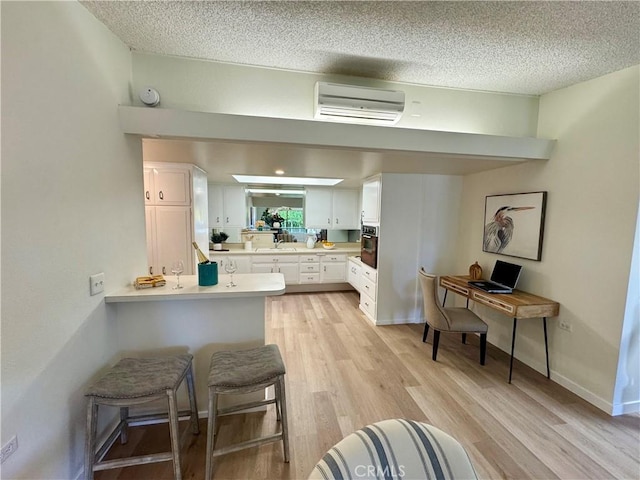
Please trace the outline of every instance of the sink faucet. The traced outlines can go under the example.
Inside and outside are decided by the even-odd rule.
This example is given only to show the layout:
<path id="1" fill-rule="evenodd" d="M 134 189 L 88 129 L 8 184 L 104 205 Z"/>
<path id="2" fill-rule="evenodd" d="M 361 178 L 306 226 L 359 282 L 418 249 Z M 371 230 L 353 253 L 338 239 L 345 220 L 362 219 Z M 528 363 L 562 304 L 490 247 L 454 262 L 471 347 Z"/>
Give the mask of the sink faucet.
<path id="1" fill-rule="evenodd" d="M 274 242 L 274 248 L 276 248 L 277 249 L 282 242 L 283 244 L 283 240 L 276 240 L 278 241 Z"/>

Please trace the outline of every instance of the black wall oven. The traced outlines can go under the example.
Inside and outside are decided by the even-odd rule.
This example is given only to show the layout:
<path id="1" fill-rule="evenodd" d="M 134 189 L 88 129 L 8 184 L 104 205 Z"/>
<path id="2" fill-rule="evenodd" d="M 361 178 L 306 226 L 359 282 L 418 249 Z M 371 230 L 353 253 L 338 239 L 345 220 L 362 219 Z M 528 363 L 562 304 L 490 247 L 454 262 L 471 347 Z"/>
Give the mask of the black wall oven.
<path id="1" fill-rule="evenodd" d="M 374 226 L 370 226 L 362 225 L 361 246 L 361 261 L 372 268 L 377 269 L 378 249 L 378 227 Z"/>

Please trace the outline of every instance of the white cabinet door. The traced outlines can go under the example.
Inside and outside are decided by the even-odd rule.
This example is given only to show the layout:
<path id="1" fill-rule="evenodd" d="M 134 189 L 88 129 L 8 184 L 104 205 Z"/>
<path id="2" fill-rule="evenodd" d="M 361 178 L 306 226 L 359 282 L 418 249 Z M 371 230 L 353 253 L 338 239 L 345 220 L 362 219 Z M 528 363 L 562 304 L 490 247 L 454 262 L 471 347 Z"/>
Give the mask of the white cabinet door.
<path id="1" fill-rule="evenodd" d="M 354 261 L 348 261 L 347 281 L 359 292 L 360 291 L 361 268 L 359 264 Z"/>
<path id="2" fill-rule="evenodd" d="M 332 190 L 327 188 L 306 188 L 304 214 L 306 228 L 327 229 L 332 228 Z"/>
<path id="3" fill-rule="evenodd" d="M 333 189 L 333 199 L 332 203 L 333 209 L 333 215 L 332 220 L 334 229 L 351 229 L 355 230 L 360 229 L 360 217 L 358 209 L 358 191 L 345 189 Z"/>
<path id="4" fill-rule="evenodd" d="M 299 272 L 297 263 L 278 263 L 274 271 L 280 273 L 284 276 L 284 283 L 287 285 L 294 285 L 298 283 L 298 272 Z"/>
<path id="5" fill-rule="evenodd" d="M 191 202 L 190 186 L 191 182 L 190 175 L 190 170 L 187 168 L 164 168 L 160 169 L 154 169 L 153 182 L 155 190 L 155 205 L 179 205 L 188 206 Z"/>
<path id="6" fill-rule="evenodd" d="M 154 173 L 154 168 L 144 168 L 143 173 L 144 193 L 145 201 L 145 205 L 154 204 L 156 196 L 155 192 L 153 179 Z"/>
<path id="7" fill-rule="evenodd" d="M 230 259 L 235 261 L 237 269 L 235 273 L 251 273 L 252 271 L 250 258 L 248 256 L 240 255 L 219 255 L 210 255 L 211 260 L 216 262 L 218 264 L 218 268 L 219 274 L 226 274 L 225 266 Z"/>
<path id="8" fill-rule="evenodd" d="M 184 275 L 194 275 L 195 258 L 191 240 L 192 236 L 191 211 L 190 207 L 170 207 L 155 207 L 155 230 L 156 257 L 153 270 L 155 274 L 161 274 L 170 275 L 171 264 L 177 260 L 182 260 L 185 266 Z"/>
<path id="9" fill-rule="evenodd" d="M 363 224 L 372 224 L 376 225 L 380 223 L 380 210 L 381 188 L 381 180 L 377 177 L 363 182 L 362 197 Z"/>
<path id="10" fill-rule="evenodd" d="M 214 184 L 210 183 L 208 186 L 209 208 L 209 230 L 214 228 L 221 229 L 228 227 L 246 227 L 247 221 L 246 199 L 245 186 Z"/>
<path id="11" fill-rule="evenodd" d="M 344 282 L 346 279 L 346 262 L 340 262 L 336 263 L 323 263 L 321 270 L 321 283 L 327 283 Z"/>
<path id="12" fill-rule="evenodd" d="M 149 270 L 149 275 L 161 274 L 161 272 L 156 264 L 156 249 L 157 251 L 155 230 L 156 224 L 155 207 L 145 207 L 145 225 L 146 235 L 147 255 Z"/>
<path id="13" fill-rule="evenodd" d="M 214 228 L 223 228 L 224 224 L 223 193 L 223 186 L 215 184 L 208 184 L 208 207 L 209 229 L 210 230 Z"/>
<path id="14" fill-rule="evenodd" d="M 253 263 L 251 267 L 251 272 L 254 273 L 277 273 L 277 270 L 274 270 L 274 265 L 276 264 L 270 263 Z"/>

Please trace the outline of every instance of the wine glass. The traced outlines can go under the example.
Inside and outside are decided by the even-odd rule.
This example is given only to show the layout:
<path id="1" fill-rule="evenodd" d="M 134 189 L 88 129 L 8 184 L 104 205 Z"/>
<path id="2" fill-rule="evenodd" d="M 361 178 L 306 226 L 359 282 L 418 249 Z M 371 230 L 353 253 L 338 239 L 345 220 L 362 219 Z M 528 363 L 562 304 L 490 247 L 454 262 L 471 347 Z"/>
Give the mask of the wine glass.
<path id="1" fill-rule="evenodd" d="M 230 280 L 228 284 L 225 286 L 230 287 L 235 287 L 236 285 L 233 281 L 233 274 L 237 269 L 237 265 L 235 260 L 228 259 L 225 263 L 224 268 L 226 272 L 230 275 Z"/>
<path id="2" fill-rule="evenodd" d="M 183 288 L 179 281 L 180 274 L 184 272 L 184 266 L 183 261 L 179 260 L 176 261 L 172 263 L 171 272 L 175 275 L 176 275 L 177 280 L 177 284 L 172 288 L 175 289 L 179 289 Z"/>

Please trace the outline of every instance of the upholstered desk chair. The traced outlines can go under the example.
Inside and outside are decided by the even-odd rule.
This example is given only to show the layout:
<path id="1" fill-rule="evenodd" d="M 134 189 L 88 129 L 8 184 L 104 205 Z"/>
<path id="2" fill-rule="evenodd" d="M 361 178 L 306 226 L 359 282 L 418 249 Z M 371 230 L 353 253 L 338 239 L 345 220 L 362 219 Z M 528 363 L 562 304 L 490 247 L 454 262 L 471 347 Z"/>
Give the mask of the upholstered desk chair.
<path id="1" fill-rule="evenodd" d="M 416 480 L 420 479 L 469 480 L 478 479 L 467 453 L 459 442 L 444 432 L 430 425 L 416 421 L 400 419 L 388 419 L 369 425 L 349 435 L 331 448 L 316 465 L 307 480 L 380 479 Z"/>
<path id="2" fill-rule="evenodd" d="M 486 347 L 486 339 L 488 327 L 477 315 L 467 308 L 462 307 L 446 308 L 440 306 L 437 288 L 437 276 L 426 273 L 422 267 L 419 271 L 419 278 L 423 294 L 424 306 L 426 321 L 422 342 L 426 342 L 429 326 L 434 329 L 432 359 L 436 361 L 440 332 L 462 333 L 463 344 L 466 339 L 466 333 L 480 333 L 480 364 L 485 365 Z"/>

